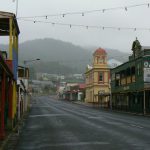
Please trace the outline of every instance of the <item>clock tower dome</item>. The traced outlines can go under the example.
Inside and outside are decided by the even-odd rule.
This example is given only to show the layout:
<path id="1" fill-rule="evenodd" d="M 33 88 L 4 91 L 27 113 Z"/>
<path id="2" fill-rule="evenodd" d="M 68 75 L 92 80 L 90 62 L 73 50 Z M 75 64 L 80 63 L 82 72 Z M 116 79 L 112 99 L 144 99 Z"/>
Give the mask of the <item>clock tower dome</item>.
<path id="1" fill-rule="evenodd" d="M 99 48 L 94 52 L 93 57 L 93 67 L 96 67 L 97 65 L 97 67 L 105 65 L 107 65 L 107 54 L 105 50 L 101 48 Z"/>

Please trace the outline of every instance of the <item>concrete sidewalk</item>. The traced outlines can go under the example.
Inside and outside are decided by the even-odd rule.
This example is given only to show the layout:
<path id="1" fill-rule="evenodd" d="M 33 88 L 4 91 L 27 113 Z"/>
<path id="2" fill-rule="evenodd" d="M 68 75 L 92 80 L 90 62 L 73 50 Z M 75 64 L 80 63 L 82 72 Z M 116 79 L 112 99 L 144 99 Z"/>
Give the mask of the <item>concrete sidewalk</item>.
<path id="1" fill-rule="evenodd" d="M 26 113 L 23 117 L 18 123 L 15 128 L 11 131 L 7 133 L 7 135 L 4 140 L 0 141 L 0 150 L 15 150 L 16 147 L 18 143 L 19 137 L 24 125 L 24 123 L 28 115 L 28 113 Z"/>

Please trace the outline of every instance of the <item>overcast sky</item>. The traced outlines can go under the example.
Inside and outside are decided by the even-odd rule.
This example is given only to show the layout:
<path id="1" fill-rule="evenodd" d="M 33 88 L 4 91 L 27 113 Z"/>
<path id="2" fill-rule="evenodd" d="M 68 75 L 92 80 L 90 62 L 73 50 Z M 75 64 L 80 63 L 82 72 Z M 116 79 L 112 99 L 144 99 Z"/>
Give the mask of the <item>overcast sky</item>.
<path id="1" fill-rule="evenodd" d="M 33 39 L 42 38 L 50 38 L 59 39 L 65 41 L 71 42 L 74 44 L 80 45 L 85 47 L 90 46 L 94 46 L 106 48 L 118 49 L 125 52 L 131 52 L 131 46 L 133 41 L 137 36 L 142 45 L 150 47 L 150 31 L 120 31 L 108 29 L 104 30 L 98 29 L 90 29 L 74 27 L 70 28 L 69 26 L 56 26 L 58 25 L 52 26 L 51 24 L 37 23 L 21 21 L 18 21 L 21 33 L 20 36 L 20 42 Z M 18 0 L 19 2 L 18 13 L 18 17 L 27 16 L 35 16 L 42 15 L 55 14 L 69 12 L 74 12 L 108 8 L 122 6 L 132 5 L 150 2 L 150 0 Z M 150 28 L 150 9 L 146 6 L 141 6 L 143 7 L 138 7 L 130 9 L 127 11 L 123 10 L 107 11 L 105 13 L 99 12 L 88 14 L 83 15 L 85 16 L 79 15 L 73 15 L 62 17 L 48 17 L 47 21 L 63 23 L 74 24 L 92 25 L 99 26 L 104 26 L 127 27 L 139 27 Z M 16 12 L 16 3 L 11 0 L 0 0 L 0 11 Z M 41 20 L 40 18 L 36 20 Z"/>

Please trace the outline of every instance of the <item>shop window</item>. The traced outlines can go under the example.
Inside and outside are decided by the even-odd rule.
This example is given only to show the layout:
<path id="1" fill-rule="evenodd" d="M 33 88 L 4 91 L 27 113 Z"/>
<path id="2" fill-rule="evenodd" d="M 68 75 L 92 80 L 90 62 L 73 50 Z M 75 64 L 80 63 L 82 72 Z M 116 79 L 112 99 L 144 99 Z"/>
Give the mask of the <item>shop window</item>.
<path id="1" fill-rule="evenodd" d="M 127 83 L 128 84 L 132 83 L 131 82 L 131 70 L 132 69 L 128 68 L 126 70 Z"/>
<path id="2" fill-rule="evenodd" d="M 131 74 L 130 68 L 127 68 L 126 72 L 127 76 L 130 76 Z"/>
<path id="3" fill-rule="evenodd" d="M 140 75 L 142 74 L 142 67 L 140 62 L 137 66 L 137 74 Z"/>
<path id="4" fill-rule="evenodd" d="M 116 80 L 120 80 L 120 74 L 118 73 L 116 73 Z"/>
<path id="5" fill-rule="evenodd" d="M 132 67 L 131 68 L 131 72 L 132 80 L 131 78 L 132 82 L 133 82 L 137 81 L 135 79 L 135 66 L 134 66 Z"/>
<path id="6" fill-rule="evenodd" d="M 126 74 L 124 69 L 121 73 L 121 78 L 123 78 L 127 75 Z"/>
<path id="7" fill-rule="evenodd" d="M 112 73 L 111 78 L 112 81 L 116 80 L 115 79 L 115 73 Z"/>
<path id="8" fill-rule="evenodd" d="M 120 81 L 118 80 L 115 81 L 115 86 L 119 86 L 120 85 Z"/>

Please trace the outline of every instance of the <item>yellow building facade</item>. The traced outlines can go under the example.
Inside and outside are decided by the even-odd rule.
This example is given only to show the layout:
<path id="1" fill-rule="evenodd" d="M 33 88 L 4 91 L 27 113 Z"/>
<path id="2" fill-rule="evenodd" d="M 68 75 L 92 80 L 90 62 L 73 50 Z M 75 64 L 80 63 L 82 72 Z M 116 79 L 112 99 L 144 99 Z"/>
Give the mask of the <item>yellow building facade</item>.
<path id="1" fill-rule="evenodd" d="M 93 54 L 93 61 L 92 66 L 88 66 L 86 70 L 85 76 L 86 80 L 86 89 L 85 98 L 85 102 L 90 103 L 97 103 L 102 104 L 109 103 L 110 91 L 110 83 L 109 85 L 110 77 L 110 69 L 108 68 L 107 59 L 107 54 L 105 50 L 101 48 L 98 48 Z"/>

